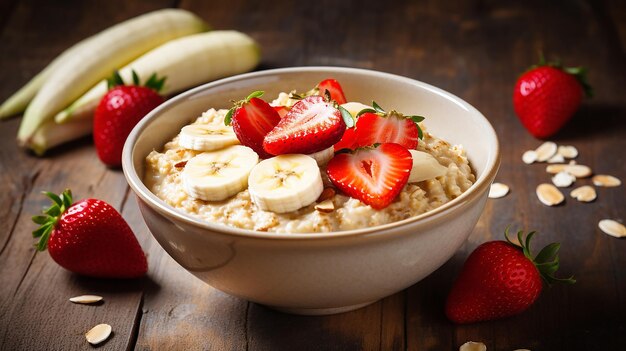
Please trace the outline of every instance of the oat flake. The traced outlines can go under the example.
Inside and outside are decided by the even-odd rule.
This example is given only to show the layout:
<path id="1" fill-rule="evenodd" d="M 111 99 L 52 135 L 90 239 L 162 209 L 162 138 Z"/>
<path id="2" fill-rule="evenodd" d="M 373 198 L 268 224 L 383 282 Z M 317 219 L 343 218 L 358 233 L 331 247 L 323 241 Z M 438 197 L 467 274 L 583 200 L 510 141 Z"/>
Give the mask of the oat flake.
<path id="1" fill-rule="evenodd" d="M 598 222 L 598 226 L 603 232 L 609 235 L 619 238 L 626 237 L 626 228 L 623 224 L 611 219 L 604 219 Z"/>
<path id="2" fill-rule="evenodd" d="M 87 340 L 90 344 L 95 345 L 100 343 L 104 341 L 110 336 L 112 331 L 112 327 L 108 324 L 98 324 L 86 333 L 85 336 Z"/>
<path id="3" fill-rule="evenodd" d="M 508 194 L 509 190 L 510 190 L 508 186 L 504 184 L 500 183 L 493 183 L 490 187 L 490 188 L 488 196 L 490 198 L 499 198 L 503 197 Z"/>
<path id="4" fill-rule="evenodd" d="M 621 180 L 613 176 L 609 175 L 599 174 L 601 175 L 595 175 L 592 179 L 593 184 L 597 186 L 606 187 L 616 187 L 621 185 Z"/>
<path id="5" fill-rule="evenodd" d="M 554 206 L 559 204 L 564 201 L 564 196 L 555 186 L 551 184 L 543 183 L 538 186 L 536 190 L 537 196 L 542 203 L 548 206 Z"/>
<path id="6" fill-rule="evenodd" d="M 78 296 L 70 298 L 69 301 L 79 304 L 90 304 L 98 302 L 103 300 L 104 299 L 100 296 L 94 295 L 80 295 L 82 296 Z"/>
<path id="7" fill-rule="evenodd" d="M 486 351 L 487 349 L 485 344 L 481 342 L 477 342 L 469 341 L 460 346 L 459 351 Z"/>

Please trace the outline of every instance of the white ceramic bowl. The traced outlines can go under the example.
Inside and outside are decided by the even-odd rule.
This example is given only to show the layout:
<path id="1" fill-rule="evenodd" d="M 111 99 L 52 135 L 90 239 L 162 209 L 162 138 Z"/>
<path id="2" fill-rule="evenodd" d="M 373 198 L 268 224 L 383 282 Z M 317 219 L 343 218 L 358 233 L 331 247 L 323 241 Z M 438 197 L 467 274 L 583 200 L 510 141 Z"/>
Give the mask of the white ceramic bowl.
<path id="1" fill-rule="evenodd" d="M 126 142 L 123 154 L 123 170 L 129 184 L 136 195 L 146 224 L 159 243 L 180 265 L 211 286 L 230 294 L 284 311 L 299 314 L 332 314 L 359 308 L 415 284 L 446 262 L 466 239 L 477 222 L 486 202 L 489 187 L 496 175 L 499 164 L 499 148 L 495 131 L 483 115 L 458 97 L 425 83 L 395 75 L 360 69 L 329 67 L 303 67 L 261 71 L 224 79 L 198 87 L 169 100 L 146 116 L 134 129 Z M 434 210 L 413 218 L 377 227 L 324 234 L 277 234 L 238 229 L 206 222 L 174 209 L 151 193 L 143 183 L 145 158 L 152 149 L 158 150 L 179 132 L 180 128 L 211 107 L 228 109 L 234 101 L 256 90 L 265 90 L 265 98 L 270 98 L 282 91 L 306 91 L 323 79 L 332 77 L 340 81 L 350 101 L 368 102 L 375 100 L 381 105 L 408 113 L 426 116 L 425 122 L 429 132 L 454 144 L 463 144 L 477 178 L 476 183 L 458 198 Z"/>

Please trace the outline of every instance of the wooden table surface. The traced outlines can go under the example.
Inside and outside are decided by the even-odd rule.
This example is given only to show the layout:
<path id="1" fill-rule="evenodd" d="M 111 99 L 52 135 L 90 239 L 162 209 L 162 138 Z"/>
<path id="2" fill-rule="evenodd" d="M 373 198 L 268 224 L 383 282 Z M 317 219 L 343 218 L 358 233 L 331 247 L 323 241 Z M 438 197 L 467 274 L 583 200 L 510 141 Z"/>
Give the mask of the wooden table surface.
<path id="1" fill-rule="evenodd" d="M 483 341 L 490 350 L 626 350 L 626 241 L 607 236 L 596 227 L 603 217 L 626 221 L 625 186 L 598 189 L 598 200 L 585 205 L 568 197 L 565 204 L 551 209 L 541 204 L 534 193 L 537 184 L 550 181 L 543 164 L 523 165 L 521 154 L 541 144 L 522 128 L 512 109 L 512 89 L 518 74 L 536 61 L 539 51 L 570 64 L 587 66 L 596 97 L 585 102 L 573 120 L 553 140 L 560 144 L 576 146 L 581 154 L 576 161 L 589 166 L 597 173 L 612 174 L 626 181 L 626 4 L 622 1 L 400 1 L 393 4 L 376 1 L 168 1 L 35 1 L 5 0 L 0 3 L 0 101 L 6 98 L 70 45 L 117 22 L 159 8 L 175 6 L 194 11 L 218 29 L 236 29 L 247 33 L 260 43 L 264 52 L 260 69 L 307 65 L 328 65 L 358 67 L 389 72 L 424 81 L 454 93 L 478 108 L 493 124 L 501 141 L 502 165 L 497 180 L 511 186 L 511 193 L 505 198 L 489 201 L 472 235 L 451 260 L 420 283 L 365 308 L 340 315 L 313 317 L 287 315 L 228 295 L 206 285 L 178 266 L 158 245 L 144 225 L 135 200 L 119 170 L 110 170 L 99 162 L 89 138 L 71 143 L 39 159 L 19 149 L 14 141 L 20 117 L 0 124 L 0 333 L 0 350 L 90 350 L 83 335 L 94 324 L 107 323 L 113 326 L 113 336 L 98 349 L 183 350 L 396 350 L 455 350 L 467 340 Z M 445 297 L 466 256 L 480 243 L 501 237 L 506 225 L 539 231 L 535 247 L 555 241 L 562 242 L 562 275 L 574 274 L 579 282 L 573 286 L 556 286 L 545 290 L 536 304 L 518 317 L 456 327 L 442 314 Z M 47 254 L 34 252 L 30 217 L 48 202 L 40 193 L 44 189 L 58 192 L 70 186 L 77 197 L 98 197 L 117 207 L 130 224 L 148 255 L 150 268 L 147 278 L 134 281 L 112 281 L 79 277 L 58 267 Z M 103 295 L 106 302 L 95 307 L 70 304 L 68 297 L 87 293 Z M 586 178 L 575 185 L 592 183 Z"/>

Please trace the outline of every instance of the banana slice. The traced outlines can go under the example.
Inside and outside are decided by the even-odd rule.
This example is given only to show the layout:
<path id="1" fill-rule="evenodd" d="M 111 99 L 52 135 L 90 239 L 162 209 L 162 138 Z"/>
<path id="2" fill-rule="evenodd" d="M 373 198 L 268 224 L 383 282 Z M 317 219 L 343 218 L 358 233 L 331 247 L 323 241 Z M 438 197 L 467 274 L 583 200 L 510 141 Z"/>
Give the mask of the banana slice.
<path id="1" fill-rule="evenodd" d="M 262 161 L 253 168 L 248 179 L 250 196 L 253 202 L 262 210 L 283 213 L 294 211 L 311 204 L 319 197 L 323 190 L 323 185 L 320 170 L 315 160 L 307 155 L 299 154 L 286 154 L 270 158 Z"/>
<path id="2" fill-rule="evenodd" d="M 323 166 L 329 162 L 334 156 L 334 147 L 332 146 L 328 148 L 311 154 L 306 155 L 312 158 L 316 161 L 318 166 Z"/>
<path id="3" fill-rule="evenodd" d="M 181 174 L 184 191 L 194 198 L 209 201 L 220 201 L 228 198 L 243 190 L 245 190 L 248 184 L 248 177 L 252 169 L 258 163 L 259 157 L 251 148 L 239 145 L 234 145 L 221 150 L 202 153 L 190 159 L 185 166 Z"/>
<path id="4" fill-rule="evenodd" d="M 199 151 L 209 151 L 221 149 L 228 146 L 239 144 L 239 141 L 231 126 L 227 126 L 222 124 L 193 124 L 182 127 L 179 138 L 179 144 L 182 148 Z"/>
<path id="5" fill-rule="evenodd" d="M 414 150 L 409 150 L 413 159 L 413 163 L 408 182 L 413 183 L 435 178 L 446 174 L 447 168 L 439 164 L 439 162 L 430 154 L 425 152 Z"/>
<path id="6" fill-rule="evenodd" d="M 348 102 L 340 106 L 344 108 L 349 112 L 350 112 L 355 118 L 358 113 L 359 112 L 364 109 L 372 109 L 372 107 L 367 105 L 365 105 L 359 102 Z"/>

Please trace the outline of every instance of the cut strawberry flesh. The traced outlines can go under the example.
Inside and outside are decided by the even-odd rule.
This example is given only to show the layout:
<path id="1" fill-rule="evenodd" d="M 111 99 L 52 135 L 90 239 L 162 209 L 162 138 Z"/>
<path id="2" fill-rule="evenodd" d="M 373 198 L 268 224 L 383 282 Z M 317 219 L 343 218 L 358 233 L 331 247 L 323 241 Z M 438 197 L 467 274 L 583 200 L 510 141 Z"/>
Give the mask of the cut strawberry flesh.
<path id="1" fill-rule="evenodd" d="M 234 131 L 241 144 L 251 148 L 262 158 L 268 158 L 273 156 L 267 153 L 263 148 L 263 141 L 265 137 L 281 120 L 279 113 L 265 101 L 258 98 L 252 98 L 234 111 L 231 123 Z"/>
<path id="2" fill-rule="evenodd" d="M 337 154 L 327 165 L 327 173 L 332 183 L 339 189 L 348 195 L 378 210 L 385 208 L 395 199 L 407 182 L 412 166 L 412 158 L 410 152 L 403 146 L 393 143 L 385 143 L 374 149 L 359 149 L 352 154 L 348 153 Z"/>
<path id="3" fill-rule="evenodd" d="M 417 125 L 409 118 L 400 117 L 394 114 L 386 116 L 380 116 L 374 113 L 365 113 L 358 118 L 356 125 L 356 147 L 369 146 L 378 143 L 397 143 L 409 149 L 415 149 L 418 144 L 418 132 Z"/>
<path id="4" fill-rule="evenodd" d="M 334 150 L 337 151 L 344 149 L 355 149 L 356 143 L 356 132 L 355 128 L 347 128 L 344 133 L 340 141 L 335 144 L 334 146 Z"/>
<path id="5" fill-rule="evenodd" d="M 278 113 L 280 117 L 281 118 L 283 118 L 289 111 L 291 109 L 286 106 L 273 106 L 273 107 Z"/>
<path id="6" fill-rule="evenodd" d="M 339 111 L 320 96 L 310 96 L 296 103 L 291 109 L 265 137 L 263 147 L 266 152 L 273 155 L 292 153 L 299 153 L 308 154 L 323 150 L 335 144 L 341 139 L 346 127 Z"/>
<path id="7" fill-rule="evenodd" d="M 332 100 L 336 101 L 339 105 L 344 104 L 347 102 L 345 95 L 341 86 L 337 80 L 333 79 L 326 79 L 319 83 L 318 86 L 320 96 L 325 96 L 325 91 L 328 91 Z"/>

